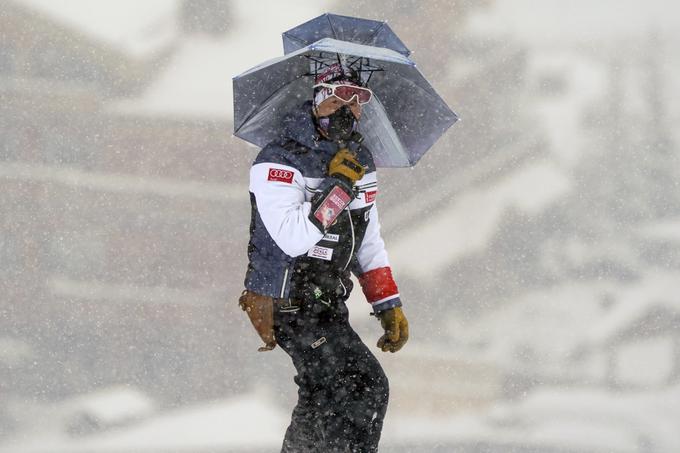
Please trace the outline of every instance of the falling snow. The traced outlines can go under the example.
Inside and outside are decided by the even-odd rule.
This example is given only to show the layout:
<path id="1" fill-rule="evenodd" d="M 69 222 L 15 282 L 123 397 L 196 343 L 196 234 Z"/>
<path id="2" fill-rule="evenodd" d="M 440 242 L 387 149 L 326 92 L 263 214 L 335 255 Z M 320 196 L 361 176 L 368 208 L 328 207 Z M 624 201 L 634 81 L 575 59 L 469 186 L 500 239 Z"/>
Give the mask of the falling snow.
<path id="1" fill-rule="evenodd" d="M 437 94 L 461 117 L 412 168 L 379 168 L 382 235 L 410 325 L 410 342 L 396 354 L 383 354 L 373 346 L 382 333 L 357 283 L 348 303 L 351 324 L 379 359 L 390 381 L 390 401 L 381 439 L 381 452 L 528 452 L 619 453 L 680 451 L 680 141 L 678 129 L 680 6 L 671 0 L 607 0 L 371 1 L 127 0 L 0 0 L 0 453 L 201 452 L 278 452 L 297 397 L 292 362 L 280 349 L 258 354 L 259 339 L 236 302 L 243 288 L 250 217 L 249 170 L 258 148 L 234 136 L 233 77 L 283 54 L 281 33 L 326 12 L 389 22 Z M 416 123 L 430 125 L 444 119 L 419 116 Z"/>

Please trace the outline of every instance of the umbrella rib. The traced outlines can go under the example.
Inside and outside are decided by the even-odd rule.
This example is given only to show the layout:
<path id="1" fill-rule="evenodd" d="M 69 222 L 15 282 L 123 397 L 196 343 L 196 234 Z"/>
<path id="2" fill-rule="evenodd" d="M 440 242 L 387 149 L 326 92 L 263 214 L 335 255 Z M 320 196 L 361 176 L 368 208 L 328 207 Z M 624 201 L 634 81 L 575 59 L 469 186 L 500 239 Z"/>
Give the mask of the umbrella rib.
<path id="1" fill-rule="evenodd" d="M 434 87 L 429 86 L 433 90 L 432 92 L 428 90 L 413 80 L 406 77 L 401 74 L 394 72 L 396 73 L 392 73 L 392 74 L 408 82 L 420 90 L 428 96 L 434 99 L 439 99 L 447 107 L 450 112 L 455 114 L 450 108 L 446 102 L 445 103 L 443 99 L 434 89 Z"/>
<path id="2" fill-rule="evenodd" d="M 301 44 L 304 47 L 308 45 L 305 40 L 294 35 L 288 34 L 285 35 L 285 36 L 296 41 Z"/>
<path id="3" fill-rule="evenodd" d="M 370 43 L 373 38 L 377 37 L 377 36 L 383 29 L 385 25 L 385 23 L 386 22 L 382 21 L 379 27 L 377 27 L 376 31 L 370 36 L 369 37 L 365 42 L 367 45 L 371 45 Z"/>
<path id="4" fill-rule="evenodd" d="M 441 97 L 438 93 L 435 92 L 433 93 L 427 90 L 414 81 L 397 72 L 391 74 L 407 82 L 414 87 L 420 91 L 425 96 L 434 100 L 439 100 L 450 115 L 451 125 L 455 123 L 458 119 L 458 115 L 454 112 L 451 109 L 448 105 Z M 407 152 L 406 157 L 410 164 L 414 166 L 414 161 L 412 156 Z"/>
<path id="5" fill-rule="evenodd" d="M 441 96 L 436 91 L 432 92 L 429 91 L 412 80 L 407 78 L 400 74 L 396 73 L 395 75 L 400 78 L 410 83 L 419 90 L 426 96 L 434 100 L 438 100 L 452 116 L 455 119 L 454 122 L 459 119 L 458 115 L 451 109 Z"/>
<path id="6" fill-rule="evenodd" d="M 293 83 L 293 82 L 306 76 L 304 74 L 297 77 L 288 83 L 277 89 L 272 92 L 265 100 L 260 103 L 260 107 L 266 105 L 269 100 L 275 95 L 286 87 Z M 243 126 L 262 109 L 260 108 L 255 108 L 246 118 L 239 126 L 235 131 L 234 134 L 240 131 Z"/>
<path id="7" fill-rule="evenodd" d="M 336 32 L 334 27 L 333 26 L 332 22 L 330 18 L 330 15 L 327 15 L 327 19 L 332 32 L 334 37 L 334 39 L 339 39 Z"/>
<path id="8" fill-rule="evenodd" d="M 307 55 L 303 55 L 307 58 L 321 65 L 321 67 L 325 66 L 328 67 L 330 66 L 327 62 L 323 61 L 323 51 L 321 51 L 321 56 L 317 57 Z M 328 53 L 333 53 L 331 52 L 325 52 Z"/>

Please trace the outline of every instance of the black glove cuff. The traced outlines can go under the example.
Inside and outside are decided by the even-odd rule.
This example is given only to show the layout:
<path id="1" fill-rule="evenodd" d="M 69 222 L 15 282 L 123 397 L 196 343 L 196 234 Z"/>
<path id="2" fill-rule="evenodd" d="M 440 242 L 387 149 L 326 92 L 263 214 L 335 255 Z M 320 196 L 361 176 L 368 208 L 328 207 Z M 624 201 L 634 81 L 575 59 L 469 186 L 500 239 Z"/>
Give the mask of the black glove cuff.
<path id="1" fill-rule="evenodd" d="M 330 178 L 338 180 L 336 181 L 341 184 L 343 189 L 344 190 L 353 197 L 353 183 L 351 179 L 344 175 L 339 173 L 336 173 L 332 175 L 331 174 Z"/>
<path id="2" fill-rule="evenodd" d="M 402 303 L 400 297 L 397 297 L 378 304 L 373 305 L 373 314 L 378 317 L 386 311 L 397 307 L 401 307 Z"/>

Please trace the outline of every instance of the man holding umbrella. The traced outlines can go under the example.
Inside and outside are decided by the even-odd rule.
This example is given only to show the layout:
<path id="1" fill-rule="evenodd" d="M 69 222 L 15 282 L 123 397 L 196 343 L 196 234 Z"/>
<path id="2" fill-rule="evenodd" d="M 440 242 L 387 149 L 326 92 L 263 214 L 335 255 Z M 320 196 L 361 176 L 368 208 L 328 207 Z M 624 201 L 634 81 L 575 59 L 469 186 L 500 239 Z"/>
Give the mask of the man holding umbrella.
<path id="1" fill-rule="evenodd" d="M 339 59 L 314 75 L 312 99 L 284 121 L 281 139 L 265 146 L 254 161 L 250 174 L 250 185 L 252 212 L 246 289 L 239 304 L 249 315 L 265 344 L 260 350 L 271 350 L 278 344 L 292 359 L 297 372 L 295 380 L 299 387 L 299 398 L 283 443 L 282 452 L 376 452 L 388 401 L 388 381 L 378 361 L 350 326 L 345 302 L 352 291 L 351 271 L 357 276 L 367 299 L 385 331 L 377 346 L 383 351 L 397 352 L 408 340 L 408 326 L 381 236 L 376 204 L 377 184 L 375 166 L 370 150 L 366 149 L 357 130 L 363 107 L 371 101 L 372 93 L 362 82 L 360 72 Z"/>

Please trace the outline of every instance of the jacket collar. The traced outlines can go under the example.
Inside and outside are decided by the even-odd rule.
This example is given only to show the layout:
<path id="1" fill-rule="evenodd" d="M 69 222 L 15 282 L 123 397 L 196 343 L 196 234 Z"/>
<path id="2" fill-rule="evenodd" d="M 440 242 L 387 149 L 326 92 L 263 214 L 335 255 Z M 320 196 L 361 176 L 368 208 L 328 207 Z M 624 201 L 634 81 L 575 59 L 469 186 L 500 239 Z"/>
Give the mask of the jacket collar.
<path id="1" fill-rule="evenodd" d="M 312 101 L 306 101 L 303 105 L 292 114 L 283 119 L 283 136 L 287 139 L 291 139 L 310 149 L 331 152 L 336 152 L 338 148 L 337 144 L 322 137 L 318 132 L 315 125 L 312 114 Z"/>

